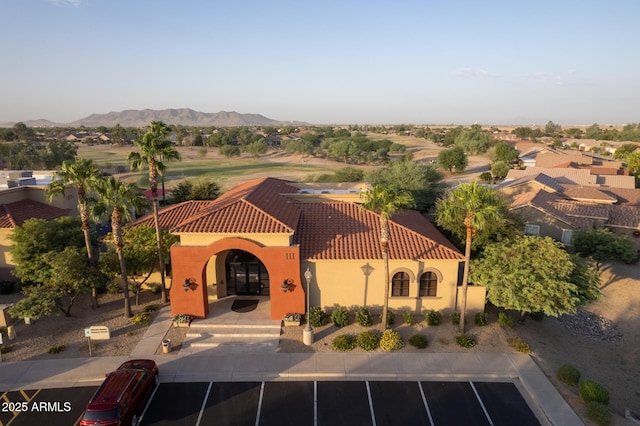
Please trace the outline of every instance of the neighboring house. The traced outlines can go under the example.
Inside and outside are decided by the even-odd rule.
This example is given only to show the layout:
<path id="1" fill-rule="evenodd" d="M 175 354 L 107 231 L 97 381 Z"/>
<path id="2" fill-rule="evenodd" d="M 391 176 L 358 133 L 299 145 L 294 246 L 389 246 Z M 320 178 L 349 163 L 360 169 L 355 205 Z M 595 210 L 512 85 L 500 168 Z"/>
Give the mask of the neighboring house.
<path id="1" fill-rule="evenodd" d="M 214 201 L 190 201 L 162 209 L 160 213 L 160 226 L 179 236 L 180 242 L 171 247 L 172 280 L 171 301 L 173 314 L 188 313 L 198 317 L 207 317 L 210 299 L 236 295 L 258 295 L 270 297 L 271 319 L 281 319 L 286 312 L 304 313 L 307 285 L 304 275 L 307 270 L 311 273 L 310 290 L 310 305 L 326 308 L 336 306 L 366 306 L 375 309 L 382 307 L 384 288 L 384 268 L 380 246 L 379 215 L 360 208 L 362 185 L 309 185 L 272 178 L 263 178 L 240 184 Z M 452 311 L 457 309 L 460 271 L 465 257 L 417 211 L 407 211 L 393 216 L 390 222 L 390 277 L 392 281 L 389 303 L 391 309 L 419 312 L 428 309 Z M 470 286 L 468 312 L 483 311 L 485 302 L 485 287 Z M 133 224 L 152 223 L 153 217 L 145 216 Z"/>
<path id="2" fill-rule="evenodd" d="M 510 170 L 504 180 L 504 185 L 515 180 L 529 176 L 535 176 L 539 174 L 543 174 L 554 179 L 557 183 L 590 186 L 635 189 L 635 177 L 627 175 L 600 175 L 592 174 L 590 169 L 557 168 L 529 167 L 523 170 Z"/>

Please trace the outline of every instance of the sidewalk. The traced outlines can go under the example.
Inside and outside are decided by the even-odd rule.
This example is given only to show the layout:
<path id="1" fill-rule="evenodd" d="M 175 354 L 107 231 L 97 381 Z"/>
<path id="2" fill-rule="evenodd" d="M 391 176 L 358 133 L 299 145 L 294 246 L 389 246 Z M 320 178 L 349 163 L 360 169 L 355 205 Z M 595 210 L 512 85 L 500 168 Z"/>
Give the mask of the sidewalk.
<path id="1" fill-rule="evenodd" d="M 522 354 L 459 353 L 453 354 L 381 353 L 275 353 L 226 354 L 210 350 L 189 354 L 176 352 L 160 355 L 154 355 L 171 323 L 169 308 L 163 308 L 130 356 L 30 361 L 0 364 L 0 391 L 30 389 L 100 385 L 106 372 L 114 371 L 125 359 L 144 358 L 154 359 L 159 367 L 161 382 L 255 381 L 307 380 L 376 380 L 405 381 L 409 380 L 468 381 L 513 381 L 534 411 L 542 418 L 546 418 L 549 424 L 567 426 L 583 424 L 577 416 L 530 357 Z"/>

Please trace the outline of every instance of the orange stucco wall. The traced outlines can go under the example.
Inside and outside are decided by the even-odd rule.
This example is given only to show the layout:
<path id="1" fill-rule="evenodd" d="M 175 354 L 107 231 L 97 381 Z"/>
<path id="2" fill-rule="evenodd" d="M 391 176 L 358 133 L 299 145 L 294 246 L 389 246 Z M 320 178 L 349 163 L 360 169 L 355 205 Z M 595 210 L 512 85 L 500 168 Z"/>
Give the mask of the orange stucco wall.
<path id="1" fill-rule="evenodd" d="M 303 279 L 300 275 L 299 246 L 281 247 L 265 247 L 249 239 L 237 238 L 226 238 L 217 241 L 207 246 L 184 246 L 177 244 L 171 247 L 172 271 L 173 284 L 170 292 L 172 315 L 183 314 L 188 314 L 201 318 L 208 316 L 208 302 L 206 265 L 212 256 L 224 250 L 237 249 L 246 251 L 258 257 L 265 266 L 269 275 L 271 290 L 270 294 L 271 312 L 271 319 L 280 319 L 288 312 L 305 313 L 305 299 Z M 287 292 L 283 292 L 281 287 L 284 279 L 291 279 L 293 283 Z M 190 290 L 185 292 L 183 285 L 186 279 L 190 279 L 192 283 Z"/>

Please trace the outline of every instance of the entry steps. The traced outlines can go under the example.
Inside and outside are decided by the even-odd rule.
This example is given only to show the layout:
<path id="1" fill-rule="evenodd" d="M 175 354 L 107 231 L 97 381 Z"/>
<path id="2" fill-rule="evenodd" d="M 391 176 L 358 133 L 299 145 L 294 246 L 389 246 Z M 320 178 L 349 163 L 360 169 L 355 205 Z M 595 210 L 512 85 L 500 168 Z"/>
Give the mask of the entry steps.
<path id="1" fill-rule="evenodd" d="M 193 321 L 190 326 L 180 351 L 184 353 L 210 352 L 233 353 L 257 353 L 276 352 L 279 344 L 282 323 L 278 320 L 244 320 L 236 323 L 214 323 Z"/>

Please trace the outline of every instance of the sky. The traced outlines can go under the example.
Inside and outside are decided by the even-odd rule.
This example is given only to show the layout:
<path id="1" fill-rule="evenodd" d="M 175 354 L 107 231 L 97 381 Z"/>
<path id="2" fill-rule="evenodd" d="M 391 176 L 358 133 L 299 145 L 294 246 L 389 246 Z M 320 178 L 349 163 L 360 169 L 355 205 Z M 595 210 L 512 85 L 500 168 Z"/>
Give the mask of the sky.
<path id="1" fill-rule="evenodd" d="M 232 0 L 0 0 L 0 123 L 44 119 L 65 124 L 91 115 L 133 109 L 191 108 L 203 112 L 232 111 L 261 114 L 271 119 L 304 121 L 315 124 L 422 124 L 544 125 L 549 121 L 563 125 L 619 125 L 640 122 L 640 24 L 640 0 L 421 0 L 417 1 L 341 0 Z"/>

